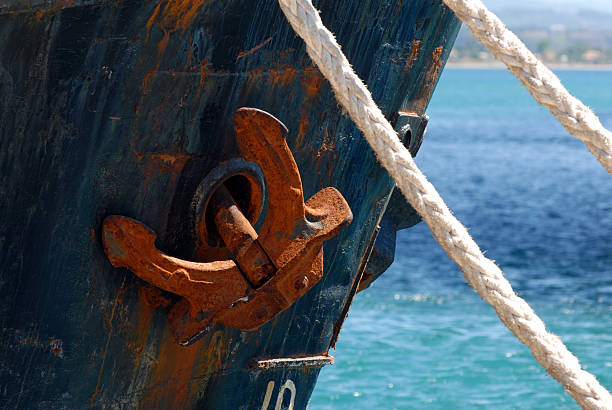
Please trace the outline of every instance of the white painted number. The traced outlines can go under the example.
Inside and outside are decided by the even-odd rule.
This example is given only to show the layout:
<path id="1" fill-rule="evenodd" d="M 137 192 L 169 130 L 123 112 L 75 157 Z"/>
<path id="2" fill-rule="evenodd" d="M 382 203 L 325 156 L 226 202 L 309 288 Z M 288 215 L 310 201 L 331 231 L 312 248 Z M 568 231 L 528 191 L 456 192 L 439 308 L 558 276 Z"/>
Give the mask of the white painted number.
<path id="1" fill-rule="evenodd" d="M 293 410 L 296 392 L 296 388 L 294 383 L 291 379 L 287 379 L 287 380 L 282 386 L 278 394 L 274 410 L 281 410 L 281 406 L 283 401 L 285 390 L 289 390 L 291 395 L 288 410 Z M 266 395 L 265 393 L 264 401 L 262 405 L 261 410 L 267 410 L 270 403 L 273 392 L 275 385 L 275 381 L 270 381 L 267 386 Z"/>
<path id="2" fill-rule="evenodd" d="M 266 395 L 265 393 L 264 401 L 262 405 L 261 410 L 267 410 L 269 405 L 270 401 L 273 391 L 275 383 L 274 381 L 270 381 L 267 386 Z"/>

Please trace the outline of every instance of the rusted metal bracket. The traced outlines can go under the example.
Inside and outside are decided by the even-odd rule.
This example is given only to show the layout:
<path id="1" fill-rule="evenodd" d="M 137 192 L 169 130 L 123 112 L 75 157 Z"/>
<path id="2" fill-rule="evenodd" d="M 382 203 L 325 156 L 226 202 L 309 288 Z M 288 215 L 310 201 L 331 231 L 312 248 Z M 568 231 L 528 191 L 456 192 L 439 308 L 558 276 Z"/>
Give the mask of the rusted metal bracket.
<path id="1" fill-rule="evenodd" d="M 421 221 L 421 217 L 407 201 L 399 189 L 394 188 L 391 193 L 386 208 L 377 228 L 379 231 L 374 239 L 374 243 L 365 266 L 359 266 L 363 273 L 357 292 L 365 290 L 388 269 L 394 259 L 396 240 L 396 232 L 413 226 Z M 415 112 L 405 111 L 399 111 L 394 118 L 395 128 L 401 140 L 413 157 L 416 157 L 425 135 L 429 117 L 425 114 L 420 115 Z"/>
<path id="2" fill-rule="evenodd" d="M 217 323 L 243 330 L 256 329 L 289 307 L 320 280 L 323 274 L 323 242 L 332 237 L 352 221 L 352 212 L 342 196 L 335 188 L 324 188 L 304 203 L 302 187 L 299 171 L 285 140 L 286 128 L 280 121 L 266 112 L 250 108 L 242 108 L 235 113 L 235 132 L 239 149 L 245 160 L 255 162 L 261 167 L 267 188 L 268 206 L 265 220 L 258 234 L 225 185 L 221 183 L 206 203 L 199 220 L 214 220 L 214 229 L 205 230 L 202 224 L 196 235 L 208 235 L 215 230 L 222 242 L 233 255 L 232 259 L 205 263 L 182 260 L 164 254 L 155 247 L 155 233 L 141 223 L 123 216 L 108 216 L 103 223 L 103 242 L 108 257 L 114 267 L 126 267 L 142 279 L 162 289 L 184 297 L 169 310 L 170 327 L 177 341 L 185 345 L 192 343 Z M 197 251 L 199 255 L 206 251 L 206 239 L 201 237 L 204 250 Z"/>
<path id="3" fill-rule="evenodd" d="M 252 369 L 262 370 L 277 369 L 277 368 L 284 369 L 320 368 L 326 365 L 334 364 L 334 357 L 330 355 L 317 355 L 317 356 L 283 358 L 261 359 L 252 359 L 249 364 Z"/>

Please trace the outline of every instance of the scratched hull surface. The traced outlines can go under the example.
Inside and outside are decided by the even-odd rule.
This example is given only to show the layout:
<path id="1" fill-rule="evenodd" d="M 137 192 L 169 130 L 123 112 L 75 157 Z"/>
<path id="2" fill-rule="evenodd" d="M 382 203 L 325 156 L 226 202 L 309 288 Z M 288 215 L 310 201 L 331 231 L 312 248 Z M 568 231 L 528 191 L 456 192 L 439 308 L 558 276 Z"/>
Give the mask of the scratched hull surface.
<path id="1" fill-rule="evenodd" d="M 0 316 L 0 405 L 11 408 L 261 408 L 266 401 L 271 406 L 305 408 L 320 367 L 253 369 L 251 360 L 326 355 L 342 322 L 345 310 L 393 184 L 357 130 L 337 106 L 329 86 L 307 57 L 302 41 L 296 37 L 274 1 L 254 0 L 141 2 L 124 0 L 63 2 L 0 0 Z M 170 334 L 163 296 L 125 269 L 113 269 L 102 249 L 100 231 L 103 218 L 114 213 L 141 220 L 159 234 L 157 245 L 169 255 L 194 260 L 194 241 L 189 218 L 190 200 L 203 177 L 220 162 L 238 156 L 233 135 L 233 113 L 242 106 L 255 107 L 273 114 L 289 128 L 287 141 L 300 170 L 306 199 L 325 186 L 334 186 L 344 195 L 354 214 L 354 223 L 324 245 L 324 278 L 285 312 L 255 331 L 245 332 L 218 326 L 190 347 L 179 346 Z M 439 0 L 387 1 L 326 0 L 314 2 L 358 73 L 390 120 L 400 109 L 423 114 L 460 24 Z"/>

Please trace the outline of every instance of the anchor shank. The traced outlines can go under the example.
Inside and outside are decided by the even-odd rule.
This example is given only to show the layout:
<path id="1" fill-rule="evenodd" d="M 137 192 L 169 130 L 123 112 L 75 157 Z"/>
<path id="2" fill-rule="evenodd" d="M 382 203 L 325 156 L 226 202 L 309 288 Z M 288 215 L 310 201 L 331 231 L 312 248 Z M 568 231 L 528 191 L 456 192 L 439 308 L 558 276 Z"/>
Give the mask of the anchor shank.
<path id="1" fill-rule="evenodd" d="M 231 194 L 223 183 L 211 197 L 210 204 L 212 213 L 217 231 L 222 240 L 233 255 L 237 264 L 247 279 L 255 288 L 260 286 L 276 272 L 274 265 L 258 241 L 258 235 L 234 200 Z"/>

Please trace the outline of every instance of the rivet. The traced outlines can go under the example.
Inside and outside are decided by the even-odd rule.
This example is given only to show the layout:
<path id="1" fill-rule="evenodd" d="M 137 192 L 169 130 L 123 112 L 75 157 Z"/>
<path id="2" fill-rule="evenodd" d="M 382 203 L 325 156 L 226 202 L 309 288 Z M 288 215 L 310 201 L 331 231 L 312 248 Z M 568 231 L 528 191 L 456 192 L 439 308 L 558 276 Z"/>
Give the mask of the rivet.
<path id="1" fill-rule="evenodd" d="M 294 283 L 294 285 L 295 289 L 300 290 L 306 288 L 308 285 L 309 281 L 307 276 L 302 276 L 302 277 L 297 279 Z"/>

